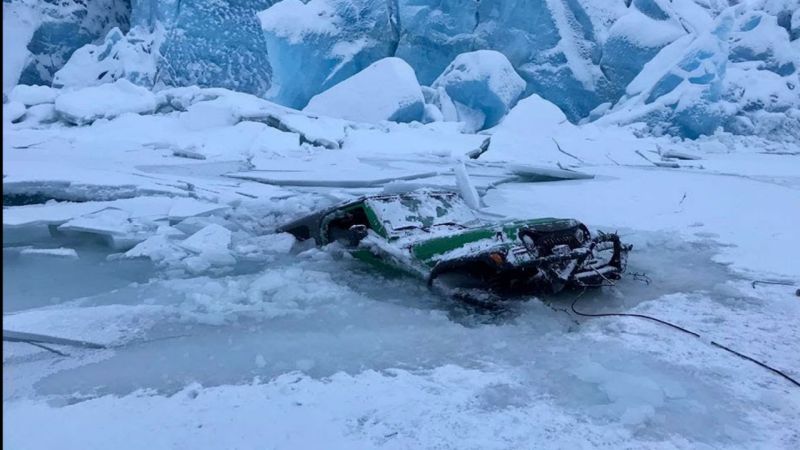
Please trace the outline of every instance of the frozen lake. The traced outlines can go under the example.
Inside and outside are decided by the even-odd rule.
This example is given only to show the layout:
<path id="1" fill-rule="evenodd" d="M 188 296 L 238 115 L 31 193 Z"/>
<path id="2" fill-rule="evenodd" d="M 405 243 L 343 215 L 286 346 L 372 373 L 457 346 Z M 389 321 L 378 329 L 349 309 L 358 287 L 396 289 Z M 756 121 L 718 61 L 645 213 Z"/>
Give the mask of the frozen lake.
<path id="1" fill-rule="evenodd" d="M 365 124 L 305 115 L 250 96 L 222 90 L 164 90 L 181 109 L 103 118 L 82 126 L 32 121 L 4 124 L 4 192 L 15 196 L 4 205 L 3 329 L 85 340 L 108 346 L 99 350 L 58 347 L 67 357 L 25 344 L 4 342 L 3 380 L 5 444 L 13 448 L 343 448 L 800 448 L 800 389 L 774 373 L 711 345 L 712 340 L 800 378 L 800 302 L 794 294 L 800 275 L 796 254 L 800 204 L 800 171 L 795 146 L 728 134 L 693 141 L 643 136 L 625 127 L 576 126 L 550 117 L 543 132 L 528 119 L 553 116 L 541 101 L 521 102 L 510 119 L 483 134 L 464 132 L 459 122 Z M 479 310 L 432 294 L 421 281 L 367 267 L 336 248 L 310 249 L 273 230 L 282 223 L 358 195 L 407 191 L 420 188 L 455 190 L 497 220 L 558 217 L 579 219 L 593 230 L 616 231 L 632 246 L 627 275 L 615 286 L 583 294 L 576 305 L 580 311 L 646 314 L 700 333 L 700 339 L 654 322 L 627 317 L 585 318 L 569 310 L 579 292 L 525 299 L 494 311 Z M 754 279 L 786 282 L 752 287 Z M 690 159 L 665 158 L 666 152 L 690 155 Z M 487 144 L 477 161 L 467 157 Z"/>
<path id="2" fill-rule="evenodd" d="M 603 442 L 671 442 L 675 435 L 693 445 L 737 447 L 772 443 L 783 445 L 798 437 L 790 430 L 799 413 L 790 406 L 799 399 L 793 386 L 756 366 L 668 328 L 627 318 L 585 319 L 567 312 L 578 291 L 551 298 L 530 298 L 496 311 L 479 310 L 436 296 L 415 279 L 378 271 L 333 250 L 313 250 L 297 255 L 280 253 L 243 261 L 216 273 L 175 276 L 142 259 L 106 259 L 113 251 L 100 242 L 32 233 L 11 235 L 4 246 L 4 325 L 17 329 L 85 339 L 110 344 L 109 350 L 64 349 L 71 355 L 63 358 L 23 344 L 4 344 L 4 401 L 33 396 L 56 408 L 105 408 L 96 403 L 113 394 L 127 404 L 152 397 L 174 399 L 190 385 L 202 390 L 248 388 L 255 395 L 293 375 L 300 389 L 324 389 L 313 399 L 323 403 L 343 376 L 355 383 L 366 376 L 379 377 L 361 387 L 374 396 L 391 396 L 397 371 L 412 379 L 402 388 L 430 398 L 430 408 L 440 413 L 454 407 L 446 390 L 482 373 L 487 382 L 468 386 L 469 399 L 453 413 L 490 418 L 485 431 L 514 429 L 521 433 L 549 433 L 525 423 L 547 410 L 562 417 L 562 427 L 599 433 Z M 768 342 L 738 332 L 797 332 L 796 324 L 782 322 L 771 307 L 763 308 L 764 292 L 783 292 L 771 286 L 750 292 L 747 280 L 712 259 L 721 249 L 712 239 L 688 241 L 669 233 L 622 229 L 623 238 L 634 245 L 626 277 L 615 287 L 586 293 L 577 304 L 583 312 L 630 311 L 650 313 L 724 340 L 735 348 L 790 365 L 792 340 Z M 387 441 L 441 431 L 415 428 L 415 420 L 393 418 L 395 433 Z M 26 247 L 74 247 L 79 259 L 20 253 Z M 378 407 L 363 427 L 375 427 L 391 413 Z M 549 437 L 556 446 L 572 442 L 567 436 Z M 731 324 L 745 314 L 765 320 Z M 16 420 L 30 419 L 23 407 Z M 642 279 L 631 274 L 646 274 L 649 284 Z M 406 410 L 414 405 L 397 400 Z M 449 419 L 463 427 L 457 415 Z"/>

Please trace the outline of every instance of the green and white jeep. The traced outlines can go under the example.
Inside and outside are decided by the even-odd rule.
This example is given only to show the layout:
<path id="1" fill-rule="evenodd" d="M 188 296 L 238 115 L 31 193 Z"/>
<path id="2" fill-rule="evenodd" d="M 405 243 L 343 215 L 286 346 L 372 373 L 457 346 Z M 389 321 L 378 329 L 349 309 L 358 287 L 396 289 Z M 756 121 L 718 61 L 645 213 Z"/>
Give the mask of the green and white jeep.
<path id="1" fill-rule="evenodd" d="M 631 246 L 623 245 L 617 235 L 601 233 L 593 238 L 585 225 L 574 219 L 543 218 L 512 221 L 492 220 L 468 207 L 457 193 L 440 191 L 418 191 L 404 194 L 367 196 L 342 203 L 283 225 L 277 231 L 290 233 L 300 240 L 314 239 L 317 245 L 323 246 L 337 242 L 344 246 L 354 257 L 376 265 L 388 266 L 422 278 L 431 286 L 456 297 L 483 303 L 521 294 L 537 294 L 556 293 L 567 287 L 599 287 L 619 279 L 625 268 L 625 260 Z"/>

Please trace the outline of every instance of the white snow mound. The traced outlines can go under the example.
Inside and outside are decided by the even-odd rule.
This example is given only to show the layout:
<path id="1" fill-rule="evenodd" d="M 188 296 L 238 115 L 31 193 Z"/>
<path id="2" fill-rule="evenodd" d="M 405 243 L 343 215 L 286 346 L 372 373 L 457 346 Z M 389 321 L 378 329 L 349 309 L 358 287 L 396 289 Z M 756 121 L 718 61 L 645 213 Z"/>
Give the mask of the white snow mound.
<path id="1" fill-rule="evenodd" d="M 377 61 L 358 73 L 313 97 L 303 111 L 307 113 L 329 116 L 359 122 L 375 123 L 385 120 L 400 122 L 409 122 L 422 119 L 424 111 L 424 97 L 414 71 L 406 62 L 399 58 L 391 57 Z"/>
<path id="2" fill-rule="evenodd" d="M 153 93 L 124 79 L 120 79 L 113 83 L 105 84 L 63 93 L 55 99 L 56 112 L 66 121 L 79 125 L 89 124 L 100 118 L 112 119 L 125 113 L 134 113 L 143 114 L 152 113 L 157 107 L 156 99 Z"/>
<path id="3" fill-rule="evenodd" d="M 20 102 L 13 101 L 3 105 L 3 121 L 14 122 L 21 118 L 26 112 L 26 108 L 24 104 Z"/>
<path id="4" fill-rule="evenodd" d="M 511 131 L 518 133 L 525 134 L 532 128 L 541 133 L 552 132 L 555 128 L 570 125 L 565 114 L 554 104 L 544 99 L 537 94 L 534 94 L 522 100 L 508 113 L 503 122 L 498 128 L 506 132 Z"/>
<path id="5" fill-rule="evenodd" d="M 187 129 L 194 130 L 204 130 L 212 128 L 230 126 L 234 125 L 238 122 L 239 118 L 231 108 L 218 102 L 210 101 L 206 101 L 196 103 L 188 108 L 186 112 L 181 113 L 180 120 Z"/>
<path id="6" fill-rule="evenodd" d="M 59 90 L 46 86 L 34 85 L 18 85 L 13 88 L 9 96 L 9 100 L 19 102 L 27 106 L 31 106 L 46 103 L 53 103 L 58 95 L 59 94 Z"/>

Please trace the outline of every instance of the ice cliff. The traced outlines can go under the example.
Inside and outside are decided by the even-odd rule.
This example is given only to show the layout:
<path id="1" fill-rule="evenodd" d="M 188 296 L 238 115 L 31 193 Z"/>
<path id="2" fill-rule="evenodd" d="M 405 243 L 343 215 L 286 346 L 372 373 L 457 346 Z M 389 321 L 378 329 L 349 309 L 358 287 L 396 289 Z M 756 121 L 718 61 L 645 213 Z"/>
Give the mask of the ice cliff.
<path id="1" fill-rule="evenodd" d="M 88 2 L 83 0 L 20 0 L 15 2 L 4 1 L 3 7 L 4 25 L 4 54 L 8 51 L 15 61 L 8 61 L 4 55 L 4 91 L 8 87 L 5 77 L 6 70 L 10 70 L 21 84 L 50 84 L 56 71 L 64 65 L 74 51 L 97 40 L 112 28 L 117 27 L 124 31 L 128 31 L 131 5 L 129 0 L 93 0 Z"/>
<path id="2" fill-rule="evenodd" d="M 47 48 L 58 45 L 58 55 L 64 55 L 45 70 L 36 65 L 38 78 L 30 73 L 36 58 L 31 58 L 19 81 L 28 84 L 52 84 L 57 87 L 85 87 L 114 81 L 122 78 L 147 87 L 196 85 L 204 87 L 223 87 L 262 96 L 270 89 L 272 73 L 263 35 L 255 13 L 271 5 L 271 0 L 240 1 L 202 0 L 187 2 L 179 0 L 132 0 L 127 2 L 104 0 L 114 6 L 115 15 L 93 21 L 107 26 L 80 29 L 80 43 L 75 39 L 72 22 L 42 22 L 28 45 L 28 49 L 33 55 L 54 53 Z M 91 1 L 84 8 L 99 16 L 101 2 Z"/>
<path id="3" fill-rule="evenodd" d="M 495 126 L 518 100 L 534 93 L 558 106 L 572 123 L 591 121 L 618 124 L 644 123 L 648 132 L 694 138 L 721 129 L 738 134 L 761 134 L 786 140 L 800 136 L 798 73 L 800 46 L 800 4 L 797 0 L 618 0 L 600 3 L 587 0 L 194 0 L 135 0 L 61 1 L 5 0 L 4 8 L 4 95 L 18 84 L 73 88 L 99 85 L 124 79 L 149 89 L 178 86 L 222 87 L 256 95 L 296 109 L 305 108 L 314 97 L 335 89 L 337 98 L 356 95 L 362 87 L 349 80 L 384 58 L 400 58 L 409 65 L 424 95 L 424 105 L 396 120 L 459 121 L 474 130 Z M 481 80 L 453 80 L 466 59 L 483 51 L 502 56 L 504 63 L 471 65 L 471 75 L 483 73 Z M 376 84 L 375 90 L 395 88 L 391 77 L 384 79 L 374 74 L 360 77 Z M 368 117 L 393 120 L 381 112 Z"/>

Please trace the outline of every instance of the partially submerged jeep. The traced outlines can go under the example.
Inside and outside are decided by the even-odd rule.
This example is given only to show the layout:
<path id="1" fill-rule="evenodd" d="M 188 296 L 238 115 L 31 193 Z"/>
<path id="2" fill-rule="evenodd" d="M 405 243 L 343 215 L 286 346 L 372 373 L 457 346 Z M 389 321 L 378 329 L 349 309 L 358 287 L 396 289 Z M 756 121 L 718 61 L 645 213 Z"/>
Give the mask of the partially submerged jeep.
<path id="1" fill-rule="evenodd" d="M 621 243 L 617 234 L 600 233 L 593 238 L 585 225 L 574 219 L 543 218 L 526 220 L 500 221 L 488 219 L 466 205 L 457 193 L 442 191 L 418 191 L 404 194 L 367 196 L 342 203 L 283 225 L 277 231 L 290 233 L 300 240 L 314 239 L 321 247 L 338 241 L 355 257 L 371 263 L 394 268 L 422 278 L 432 287 L 458 298 L 481 303 L 490 303 L 521 294 L 541 294 L 556 293 L 567 287 L 597 287 L 613 283 L 624 272 L 626 256 L 631 247 Z"/>

